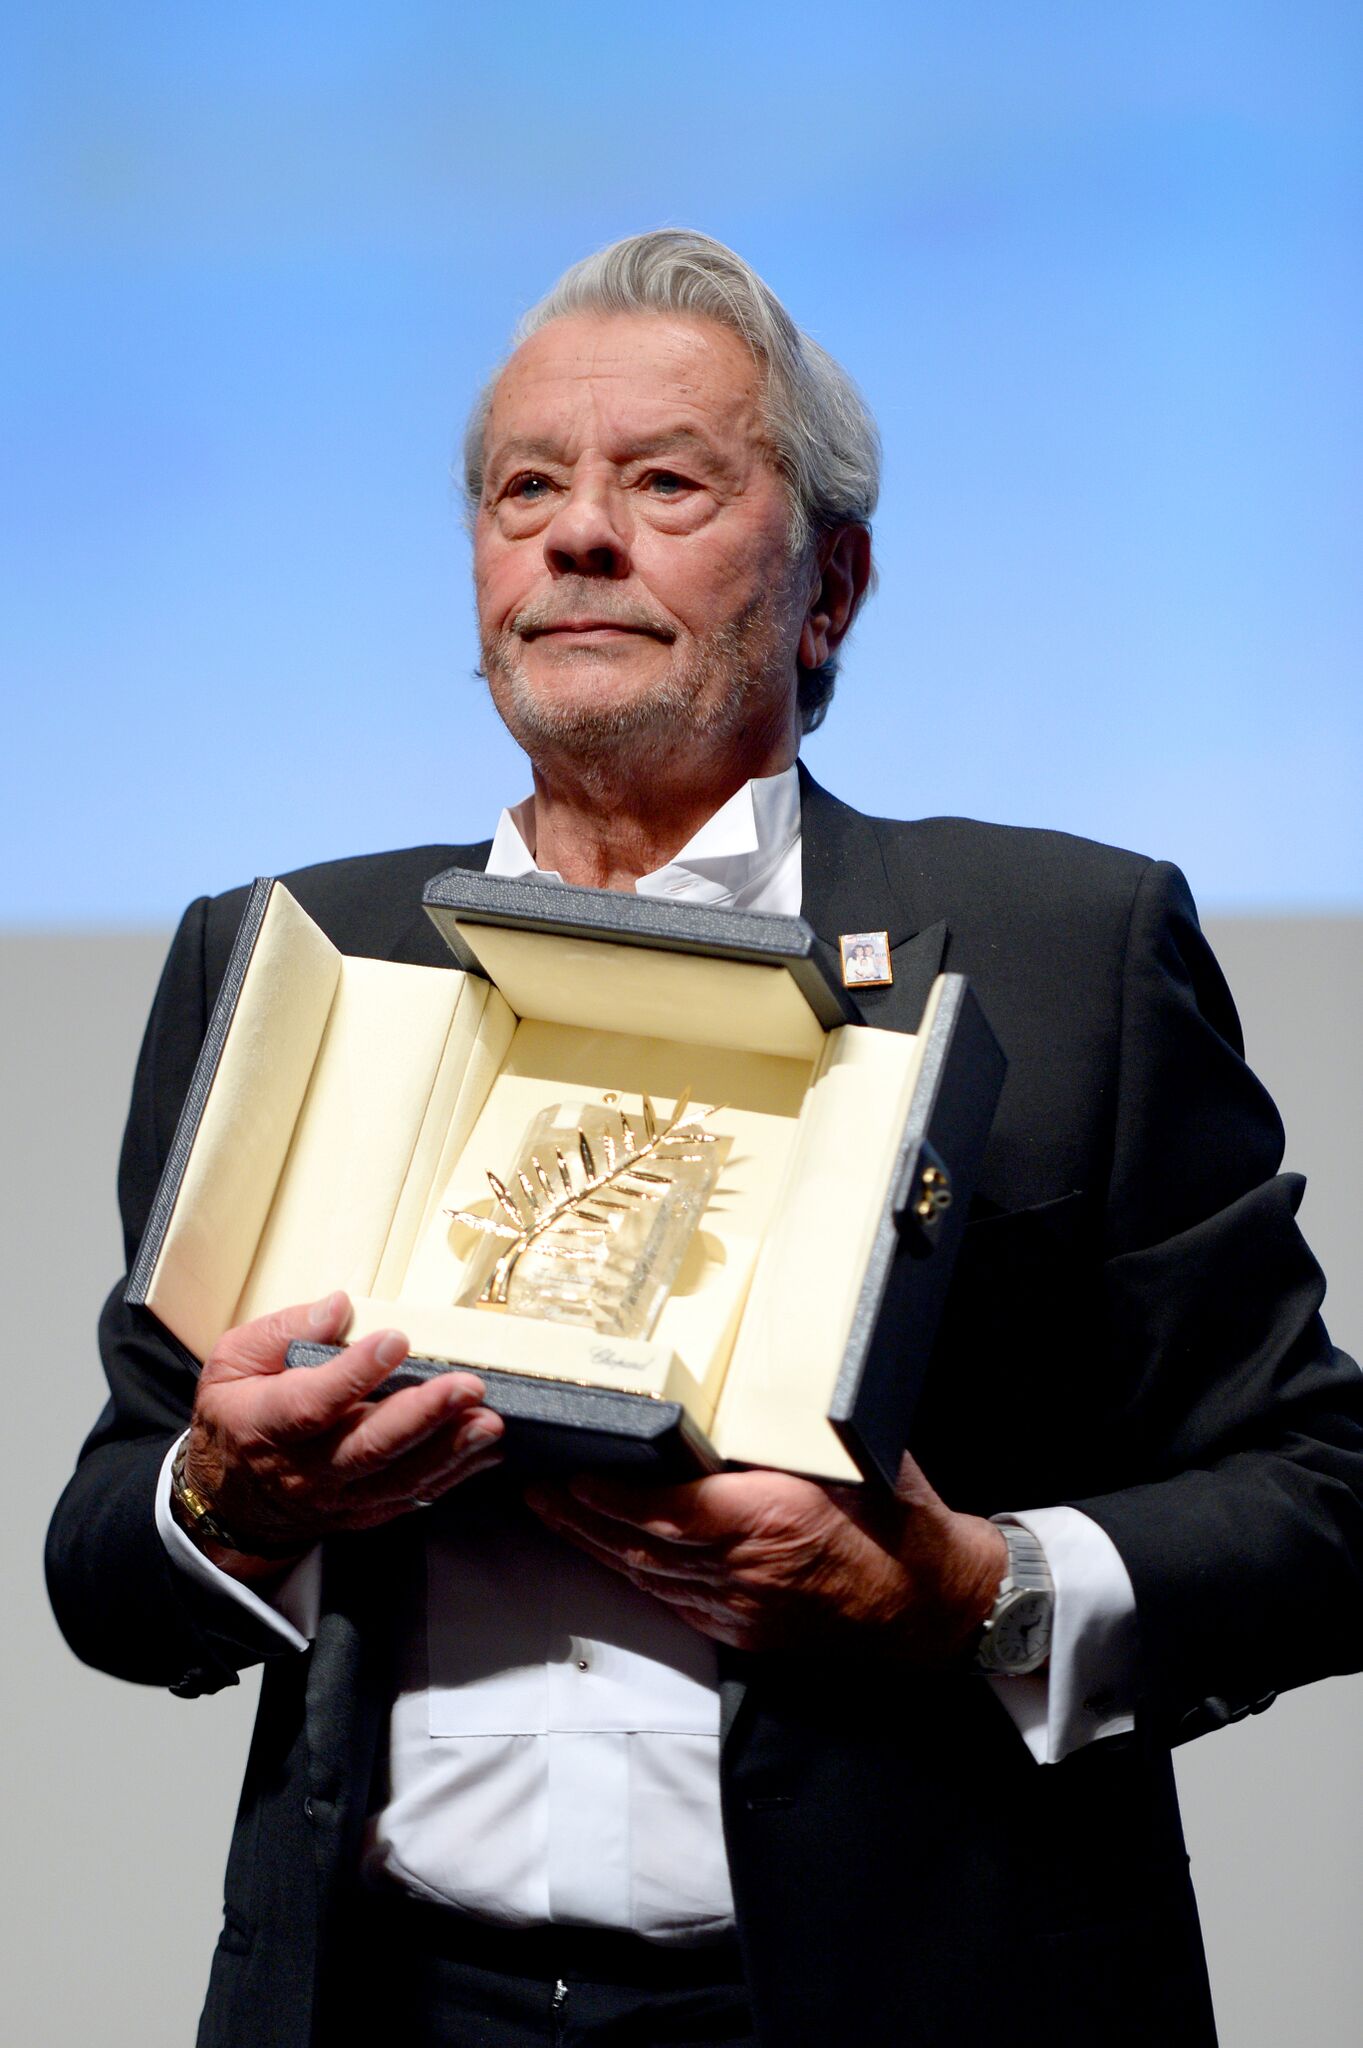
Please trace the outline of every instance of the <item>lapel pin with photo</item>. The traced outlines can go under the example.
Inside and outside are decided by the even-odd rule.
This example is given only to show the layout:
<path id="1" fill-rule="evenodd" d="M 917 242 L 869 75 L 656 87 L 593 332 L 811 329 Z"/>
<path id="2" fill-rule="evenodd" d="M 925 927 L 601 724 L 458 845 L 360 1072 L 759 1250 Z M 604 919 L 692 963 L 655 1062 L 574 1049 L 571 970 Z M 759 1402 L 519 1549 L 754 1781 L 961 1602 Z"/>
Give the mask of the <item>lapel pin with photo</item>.
<path id="1" fill-rule="evenodd" d="M 839 941 L 843 984 L 848 988 L 890 985 L 894 979 L 887 931 L 840 934 Z"/>

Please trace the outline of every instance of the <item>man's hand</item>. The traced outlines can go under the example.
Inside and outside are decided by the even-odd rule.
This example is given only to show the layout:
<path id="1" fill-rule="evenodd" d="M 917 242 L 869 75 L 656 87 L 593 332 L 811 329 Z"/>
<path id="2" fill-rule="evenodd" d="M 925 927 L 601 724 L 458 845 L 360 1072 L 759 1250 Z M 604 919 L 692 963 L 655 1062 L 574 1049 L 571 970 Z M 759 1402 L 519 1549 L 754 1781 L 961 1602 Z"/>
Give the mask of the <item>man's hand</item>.
<path id="1" fill-rule="evenodd" d="M 646 1488 L 594 1476 L 575 1479 L 566 1487 L 532 1487 L 528 1503 L 549 1526 L 662 1602 L 701 1632 L 744 1651 L 839 1648 L 926 1668 L 944 1668 L 960 1657 L 992 1606 L 1008 1563 L 1005 1539 L 993 1523 L 949 1510 L 906 1454 L 894 1496 L 820 1484 L 771 1470 L 723 1474 L 668 1488 Z"/>
<path id="2" fill-rule="evenodd" d="M 482 1406 L 483 1384 L 471 1374 L 446 1374 L 372 1404 L 364 1399 L 407 1355 L 406 1337 L 393 1330 L 361 1338 L 319 1368 L 285 1370 L 285 1352 L 290 1341 L 336 1342 L 351 1312 L 348 1298 L 338 1293 L 317 1304 L 286 1309 L 227 1332 L 215 1347 L 199 1379 L 184 1461 L 184 1475 L 241 1547 L 240 1552 L 204 1545 L 214 1560 L 235 1576 L 254 1580 L 279 1569 L 280 1554 L 301 1554 L 319 1539 L 339 1532 L 371 1529 L 437 1497 L 500 1459 L 501 1418 Z M 276 1560 L 266 1568 L 251 1547 L 256 1544 Z"/>

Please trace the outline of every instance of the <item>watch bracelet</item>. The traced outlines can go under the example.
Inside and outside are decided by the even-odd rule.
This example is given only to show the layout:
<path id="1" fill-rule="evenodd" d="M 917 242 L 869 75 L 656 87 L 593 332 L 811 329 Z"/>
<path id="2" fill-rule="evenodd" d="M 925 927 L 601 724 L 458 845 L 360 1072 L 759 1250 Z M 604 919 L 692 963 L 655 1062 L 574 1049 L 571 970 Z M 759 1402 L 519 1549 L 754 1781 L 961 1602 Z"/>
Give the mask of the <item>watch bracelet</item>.
<path id="1" fill-rule="evenodd" d="M 996 1521 L 1007 1547 L 1008 1563 L 989 1615 L 981 1626 L 972 1657 L 972 1669 L 980 1675 L 993 1676 L 1025 1675 L 988 1660 L 986 1649 L 995 1624 L 1016 1592 L 1041 1592 L 1054 1597 L 1054 1580 L 1044 1548 L 1038 1539 L 1021 1524 L 1000 1519 Z M 1039 1670 L 1046 1660 L 1042 1658 L 1034 1668 Z M 1048 1626 L 1047 1657 L 1049 1653 L 1049 1630 Z"/>
<path id="2" fill-rule="evenodd" d="M 1001 1596 L 1006 1589 L 1018 1588 L 1054 1593 L 1054 1580 L 1042 1544 L 1028 1529 L 1018 1523 L 998 1521 L 995 1525 L 1003 1535 L 1008 1549 L 1009 1563 L 1007 1572 L 999 1590 Z"/>
<path id="3" fill-rule="evenodd" d="M 191 1525 L 187 1532 L 193 1540 L 204 1536 L 214 1543 L 239 1555 L 270 1559 L 291 1557 L 298 1555 L 298 1545 L 291 1545 L 286 1548 L 273 1548 L 242 1542 L 218 1517 L 210 1501 L 187 1481 L 184 1470 L 188 1443 L 187 1435 L 181 1441 L 176 1451 L 171 1470 L 171 1494 L 173 1503 L 181 1509 Z"/>

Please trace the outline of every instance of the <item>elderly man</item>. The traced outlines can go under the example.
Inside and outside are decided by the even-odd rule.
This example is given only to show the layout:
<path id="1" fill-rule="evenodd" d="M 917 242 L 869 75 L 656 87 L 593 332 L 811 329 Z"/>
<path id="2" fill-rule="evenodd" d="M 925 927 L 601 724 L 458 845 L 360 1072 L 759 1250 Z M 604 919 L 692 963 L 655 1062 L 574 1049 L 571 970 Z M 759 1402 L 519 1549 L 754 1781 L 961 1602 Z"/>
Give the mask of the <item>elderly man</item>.
<path id="1" fill-rule="evenodd" d="M 201 2044 L 327 2043 L 364 2021 L 412 2043 L 974 2043 L 1213 2042 L 1214 2034 L 1167 1747 L 1355 1659 L 1363 1553 L 1363 1403 L 1357 1371 L 1324 1338 L 1318 1272 L 1296 1233 L 1276 1114 L 1242 1063 L 1235 1015 L 1174 869 L 1064 837 L 947 821 L 872 822 L 821 792 L 796 764 L 869 581 L 876 433 L 854 388 L 734 254 L 698 235 L 637 236 L 573 268 L 533 314 L 469 427 L 468 475 L 483 663 L 497 709 L 530 758 L 535 788 L 483 844 L 361 858 L 290 876 L 290 888 L 344 951 L 439 962 L 418 907 L 422 882 L 451 864 L 740 908 L 804 913 L 836 962 L 840 937 L 888 934 L 887 980 L 856 992 L 867 1018 L 913 1028 L 904 1006 L 944 960 L 973 977 L 1011 1066 L 913 1445 L 894 1501 L 753 1470 L 641 1490 L 598 1479 L 521 1490 L 499 1471 L 501 1423 L 466 1373 L 366 1402 L 406 1349 L 400 1331 L 369 1335 L 311 1374 L 282 1371 L 288 1340 L 343 1330 L 345 1297 L 291 1307 L 225 1335 L 200 1376 L 148 1316 L 112 1296 L 101 1330 L 112 1396 L 56 1514 L 49 1554 L 54 1603 L 74 1649 L 112 1671 L 194 1695 L 267 1661 Z M 190 910 L 169 956 L 139 1069 L 120 1182 L 130 1254 L 136 1250 L 243 902 L 240 893 Z M 1004 1624 L 1029 1587 L 1028 1627 Z"/>

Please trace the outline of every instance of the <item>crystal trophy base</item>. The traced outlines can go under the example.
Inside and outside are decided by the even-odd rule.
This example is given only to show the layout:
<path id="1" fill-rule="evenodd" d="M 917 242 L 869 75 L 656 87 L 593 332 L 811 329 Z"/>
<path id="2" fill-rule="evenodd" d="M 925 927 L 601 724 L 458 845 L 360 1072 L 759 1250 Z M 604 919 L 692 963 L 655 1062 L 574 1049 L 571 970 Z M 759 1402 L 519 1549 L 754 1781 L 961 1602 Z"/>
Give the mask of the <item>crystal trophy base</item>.
<path id="1" fill-rule="evenodd" d="M 455 1227 L 475 1231 L 483 1237 L 458 1304 L 582 1326 L 617 1337 L 649 1338 L 717 1181 L 731 1142 L 702 1127 L 710 1112 L 689 1114 L 683 1095 L 669 1121 L 661 1121 L 647 1096 L 637 1117 L 609 1104 L 558 1104 L 545 1109 L 529 1125 L 506 1180 L 487 1172 L 491 1198 L 473 1209 L 453 1212 Z"/>

